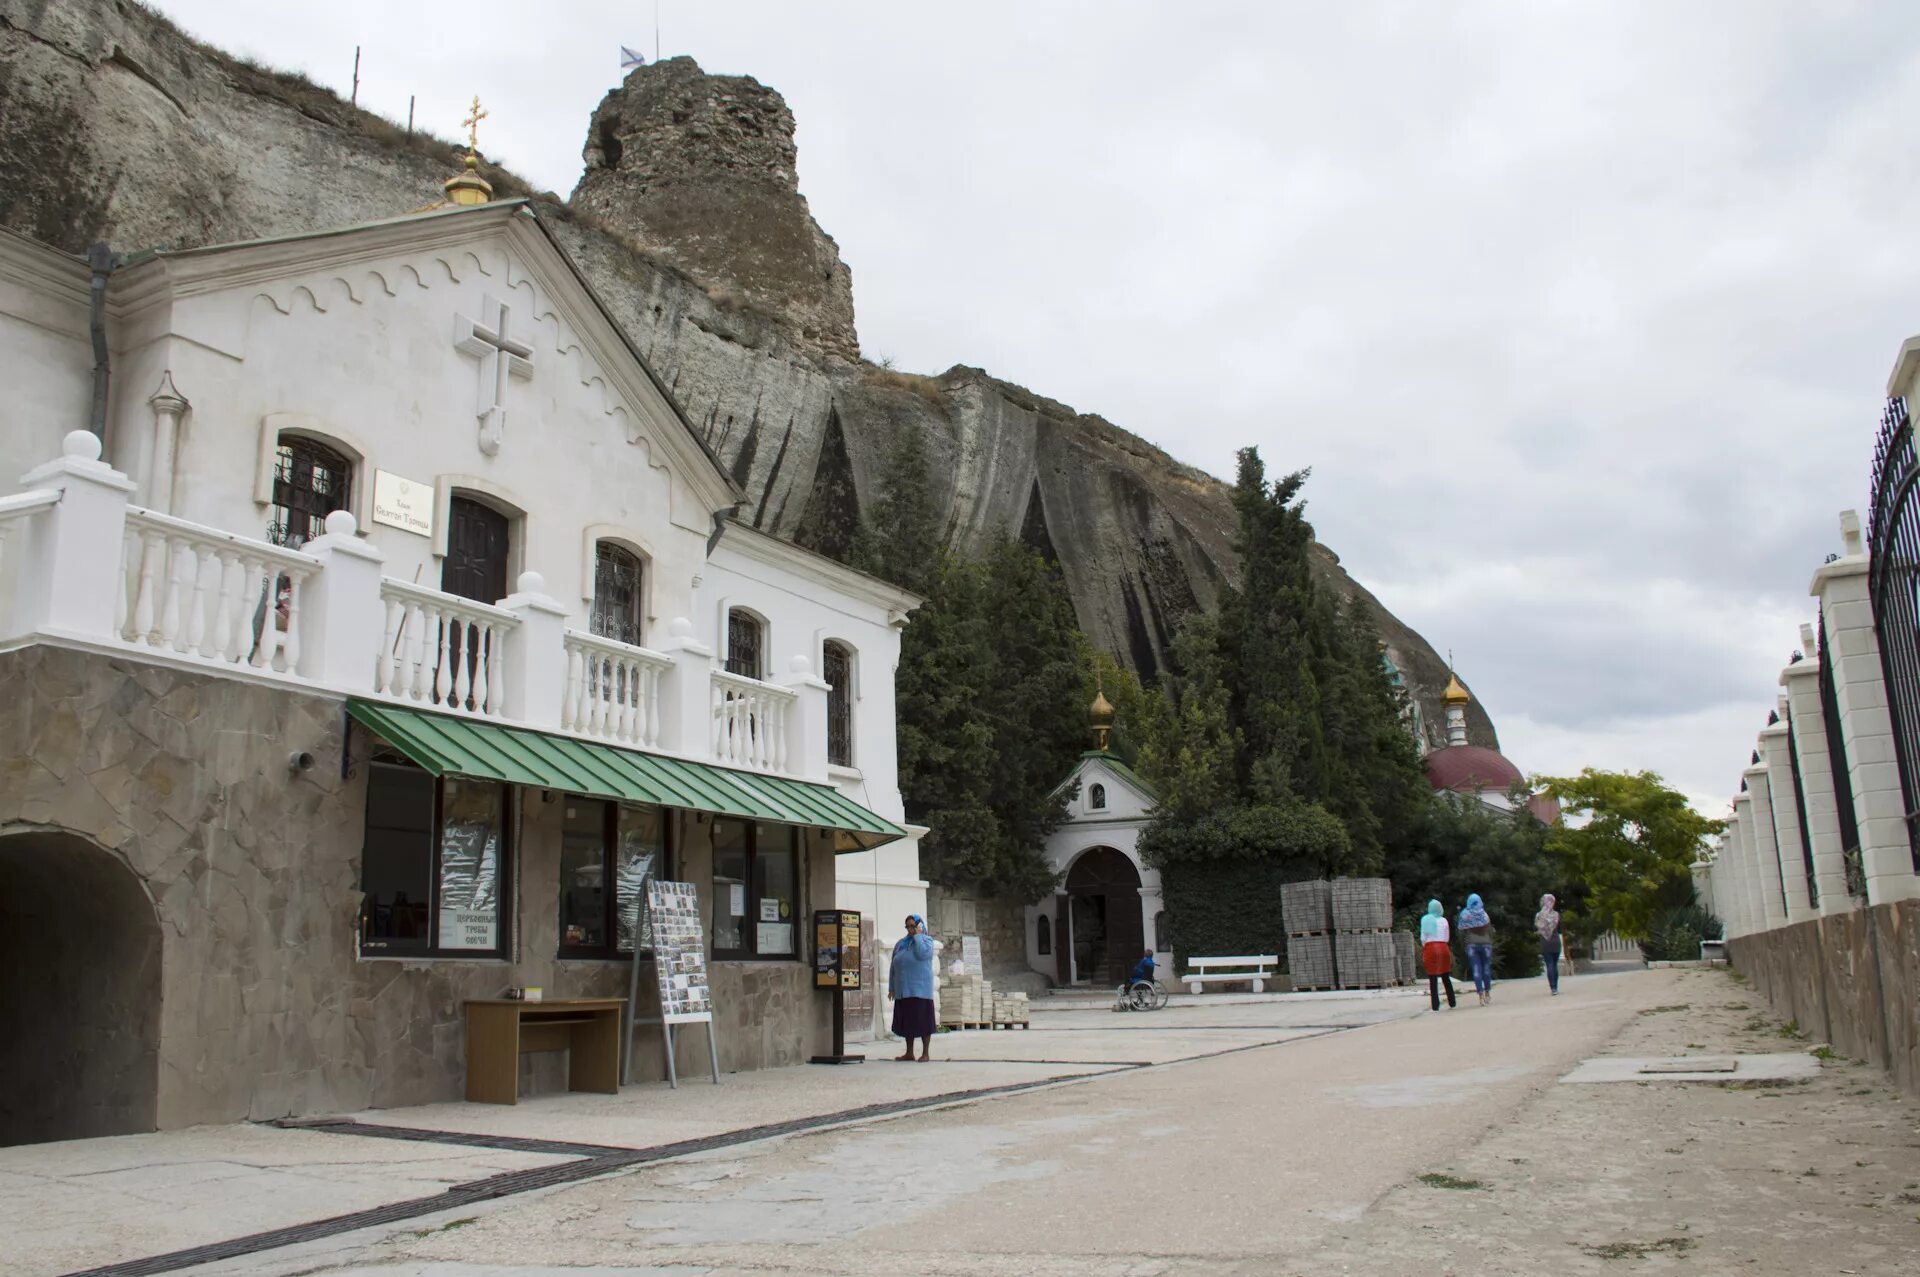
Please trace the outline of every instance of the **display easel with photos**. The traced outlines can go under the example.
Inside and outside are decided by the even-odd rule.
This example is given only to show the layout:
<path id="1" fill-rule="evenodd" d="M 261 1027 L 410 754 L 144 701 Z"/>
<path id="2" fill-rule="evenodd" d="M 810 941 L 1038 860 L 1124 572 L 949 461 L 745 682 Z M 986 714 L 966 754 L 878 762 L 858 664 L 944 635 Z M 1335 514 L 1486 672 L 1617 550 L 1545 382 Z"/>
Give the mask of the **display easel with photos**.
<path id="1" fill-rule="evenodd" d="M 678 1082 L 674 1045 L 674 1026 L 702 1022 L 706 1023 L 713 1082 L 720 1082 L 705 945 L 701 924 L 697 888 L 691 883 L 649 881 L 644 902 L 636 898 L 633 931 L 637 948 L 652 948 L 660 1002 L 659 1020 L 639 1018 L 639 960 L 632 964 L 628 1002 L 628 1030 L 624 1043 L 623 1083 L 631 1081 L 633 1031 L 642 1023 L 661 1023 L 669 1084 L 677 1090 Z"/>

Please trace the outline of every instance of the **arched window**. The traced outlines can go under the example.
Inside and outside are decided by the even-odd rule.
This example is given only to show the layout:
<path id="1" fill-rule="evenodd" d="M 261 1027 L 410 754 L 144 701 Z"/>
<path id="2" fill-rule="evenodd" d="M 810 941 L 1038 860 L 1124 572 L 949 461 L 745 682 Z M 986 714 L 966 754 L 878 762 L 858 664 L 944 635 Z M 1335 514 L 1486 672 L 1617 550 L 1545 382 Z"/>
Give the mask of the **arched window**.
<path id="1" fill-rule="evenodd" d="M 332 511 L 349 508 L 353 466 L 342 454 L 310 437 L 284 434 L 279 437 L 273 478 L 268 541 L 294 549 L 324 532 L 324 520 Z"/>
<path id="2" fill-rule="evenodd" d="M 822 677 L 830 686 L 827 709 L 828 759 L 830 764 L 845 767 L 853 766 L 852 718 L 853 680 L 853 654 L 849 647 L 837 641 L 828 641 L 823 646 Z"/>
<path id="3" fill-rule="evenodd" d="M 1089 808 L 1095 810 L 1104 810 L 1107 805 L 1107 798 L 1104 785 L 1096 783 L 1089 788 Z"/>
<path id="4" fill-rule="evenodd" d="M 1037 954 L 1041 956 L 1050 956 L 1052 952 L 1052 930 L 1051 919 L 1043 913 L 1037 920 L 1036 927 L 1036 946 Z"/>
<path id="5" fill-rule="evenodd" d="M 644 634 L 644 564 L 639 555 L 616 542 L 601 540 L 596 543 L 594 590 L 590 627 L 593 634 L 636 646 L 642 646 Z"/>
<path id="6" fill-rule="evenodd" d="M 746 678 L 761 679 L 765 678 L 763 625 L 759 618 L 746 610 L 736 608 L 729 611 L 726 656 L 726 671 Z"/>

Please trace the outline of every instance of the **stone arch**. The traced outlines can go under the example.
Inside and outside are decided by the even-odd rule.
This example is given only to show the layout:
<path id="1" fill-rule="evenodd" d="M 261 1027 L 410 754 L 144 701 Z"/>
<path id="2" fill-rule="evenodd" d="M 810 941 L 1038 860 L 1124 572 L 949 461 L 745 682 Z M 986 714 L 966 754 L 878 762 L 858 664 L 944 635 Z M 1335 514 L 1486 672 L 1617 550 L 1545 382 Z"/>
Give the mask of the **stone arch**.
<path id="1" fill-rule="evenodd" d="M 14 825 L 0 828 L 0 965 L 10 990 L 0 1001 L 0 1073 L 0 1146 L 151 1131 L 156 1129 L 162 983 L 162 932 L 155 906 L 144 884 L 122 858 L 82 835 L 60 828 Z"/>

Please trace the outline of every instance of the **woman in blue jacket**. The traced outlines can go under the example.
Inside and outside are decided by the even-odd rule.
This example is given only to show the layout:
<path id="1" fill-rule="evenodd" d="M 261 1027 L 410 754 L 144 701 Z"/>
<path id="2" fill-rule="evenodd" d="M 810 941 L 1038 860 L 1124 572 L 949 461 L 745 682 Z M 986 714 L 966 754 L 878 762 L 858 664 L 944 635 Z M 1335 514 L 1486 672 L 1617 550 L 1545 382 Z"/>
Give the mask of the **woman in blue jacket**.
<path id="1" fill-rule="evenodd" d="M 914 1061 L 914 1039 L 921 1041 L 919 1060 L 925 1063 L 930 1057 L 930 1043 L 937 1021 L 934 980 L 934 942 L 924 931 L 924 922 L 918 914 L 911 914 L 905 920 L 907 934 L 893 947 L 888 996 L 893 1000 L 892 1031 L 906 1042 L 905 1054 L 896 1058 L 901 1061 Z"/>

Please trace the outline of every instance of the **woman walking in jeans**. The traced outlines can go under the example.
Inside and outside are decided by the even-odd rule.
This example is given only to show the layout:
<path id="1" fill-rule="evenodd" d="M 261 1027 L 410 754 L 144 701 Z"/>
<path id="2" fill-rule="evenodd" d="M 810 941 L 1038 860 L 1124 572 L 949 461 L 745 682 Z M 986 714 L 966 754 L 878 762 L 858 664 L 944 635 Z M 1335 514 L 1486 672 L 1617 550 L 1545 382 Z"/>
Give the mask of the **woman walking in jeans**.
<path id="1" fill-rule="evenodd" d="M 1541 955 L 1550 989 L 1550 996 L 1557 996 L 1558 986 L 1558 967 L 1561 950 L 1561 916 L 1556 908 L 1556 896 L 1547 893 L 1541 899 L 1541 907 L 1534 920 L 1534 925 L 1539 937 Z"/>
<path id="2" fill-rule="evenodd" d="M 1488 913 L 1479 894 L 1470 894 L 1458 920 L 1459 928 L 1480 1005 L 1485 1006 L 1490 1003 L 1493 944 L 1493 930 Z"/>

